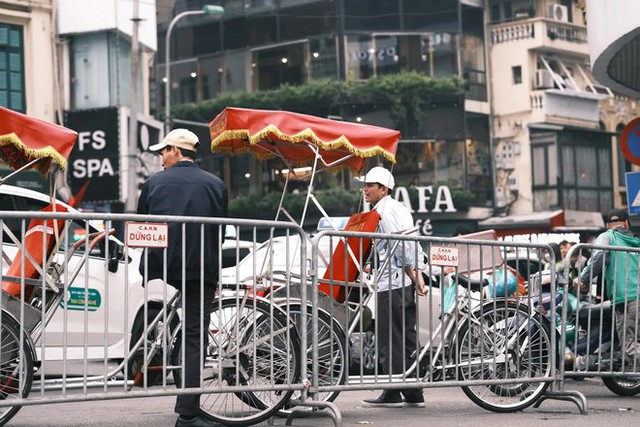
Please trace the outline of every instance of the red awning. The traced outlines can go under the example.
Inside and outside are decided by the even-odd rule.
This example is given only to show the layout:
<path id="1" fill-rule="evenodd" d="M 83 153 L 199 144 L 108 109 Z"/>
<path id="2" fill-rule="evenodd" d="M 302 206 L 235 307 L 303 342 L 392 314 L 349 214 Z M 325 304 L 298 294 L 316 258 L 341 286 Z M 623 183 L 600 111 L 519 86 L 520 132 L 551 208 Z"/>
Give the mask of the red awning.
<path id="1" fill-rule="evenodd" d="M 549 211 L 536 212 L 525 214 L 516 214 L 499 217 L 492 217 L 479 222 L 478 225 L 480 229 L 492 229 L 496 230 L 497 236 L 502 237 L 516 234 L 549 232 L 556 227 L 565 225 L 565 215 L 563 210 Z"/>
<path id="2" fill-rule="evenodd" d="M 52 162 L 59 164 L 62 168 L 66 167 L 68 157 L 76 141 L 77 133 L 64 127 L 28 116 L 5 108 L 0 107 L 0 157 L 12 167 L 17 169 L 36 159 L 43 159 L 32 167 L 44 174 L 49 168 Z"/>
<path id="3" fill-rule="evenodd" d="M 282 111 L 257 110 L 237 108 L 226 108 L 210 123 L 211 145 L 211 152 L 238 153 L 249 152 L 261 159 L 279 157 L 289 164 L 297 166 L 312 165 L 316 157 L 315 149 L 321 157 L 324 164 L 318 167 L 329 167 L 334 165 L 347 166 L 356 171 L 360 171 L 366 158 L 380 155 L 395 163 L 395 155 L 400 137 L 399 131 L 368 125 L 338 121 L 302 114 Z"/>

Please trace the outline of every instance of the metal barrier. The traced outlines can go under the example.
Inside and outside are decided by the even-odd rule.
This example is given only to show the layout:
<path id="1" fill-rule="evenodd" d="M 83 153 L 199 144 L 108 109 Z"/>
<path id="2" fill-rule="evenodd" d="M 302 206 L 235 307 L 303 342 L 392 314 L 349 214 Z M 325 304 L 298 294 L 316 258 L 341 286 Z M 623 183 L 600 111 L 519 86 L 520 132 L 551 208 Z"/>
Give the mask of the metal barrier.
<path id="1" fill-rule="evenodd" d="M 263 290 L 270 288 L 267 277 L 276 269 L 289 274 L 295 266 L 304 266 L 308 257 L 307 238 L 301 228 L 292 223 L 211 218 L 36 212 L 1 212 L 0 217 L 0 244 L 3 291 L 0 295 L 2 310 L 0 315 L 1 335 L 0 422 L 5 423 L 24 405 L 167 395 L 202 394 L 200 405 L 205 414 L 218 421 L 256 423 L 271 416 L 304 390 L 306 363 L 300 350 L 307 347 L 307 334 L 299 334 L 288 307 L 298 308 L 297 318 L 305 325 L 307 312 L 284 297 L 286 304 L 276 305 Z M 187 352 L 185 343 L 194 336 L 181 327 L 184 309 L 204 311 L 211 306 L 201 302 L 191 305 L 185 294 L 192 291 L 206 296 L 210 280 L 201 272 L 197 278 L 188 275 L 186 267 L 172 271 L 167 268 L 168 250 L 161 247 L 169 239 L 181 239 L 181 266 L 195 260 L 186 257 L 188 244 L 194 246 L 198 266 L 205 263 L 205 234 L 221 240 L 225 228 L 234 231 L 236 237 L 221 246 L 216 258 L 221 285 L 212 307 L 211 320 L 206 331 L 200 321 L 199 346 L 204 349 L 202 356 Z M 160 279 L 144 280 L 138 267 L 142 263 L 142 272 L 149 274 L 149 252 L 129 247 L 135 243 L 147 247 L 156 246 L 165 264 Z M 201 379 L 190 383 L 184 360 L 203 366 Z M 125 244 L 102 230 L 127 222 Z M 187 229 L 200 236 L 200 242 L 187 242 Z M 233 267 L 224 268 L 226 251 L 232 251 L 228 261 Z M 301 280 L 305 280 L 306 268 L 298 268 Z M 240 236 L 249 236 L 249 241 L 242 246 Z M 243 257 L 243 251 L 248 251 L 256 256 Z M 306 300 L 306 289 L 302 288 L 301 296 Z"/>
<path id="2" fill-rule="evenodd" d="M 1 323 L 0 423 L 12 417 L 22 405 L 169 395 L 201 394 L 201 408 L 213 419 L 224 422 L 255 424 L 277 413 L 296 418 L 303 407 L 326 408 L 335 425 L 341 425 L 340 409 L 332 402 L 342 391 L 380 389 L 402 391 L 411 404 L 420 404 L 416 390 L 431 387 L 458 386 L 480 407 L 499 412 L 517 411 L 551 398 L 573 401 L 586 413 L 586 399 L 579 393 L 564 390 L 564 377 L 592 374 L 619 379 L 635 378 L 637 361 L 634 357 L 631 372 L 625 364 L 590 370 L 588 352 L 584 365 L 567 365 L 570 343 L 567 325 L 569 292 L 558 286 L 553 251 L 548 245 L 499 242 L 491 231 L 454 239 L 347 231 L 322 231 L 312 239 L 295 223 L 211 218 L 65 213 L 3 212 L 0 216 L 3 283 Z M 235 231 L 236 240 L 224 244 L 218 254 L 220 288 L 212 306 L 207 338 L 198 338 L 207 351 L 199 357 L 203 380 L 187 389 L 184 360 L 193 355 L 185 351 L 186 331 L 181 326 L 187 283 L 196 283 L 200 293 L 205 293 L 208 281 L 202 272 L 196 280 L 181 270 L 176 288 L 164 285 L 177 271 L 163 270 L 160 280 L 144 282 L 137 266 L 148 272 L 149 255 L 99 231 L 124 222 L 135 222 L 129 241 L 148 246 L 177 237 L 162 234 L 162 224 L 177 224 L 182 232 L 193 226 L 202 237 L 212 227 L 220 240 L 225 227 Z M 404 253 L 422 273 L 430 293 L 416 300 L 415 316 L 410 315 L 415 293 L 408 276 L 396 270 L 396 253 Z M 547 284 L 537 272 L 546 258 L 551 265 Z M 197 258 L 204 260 L 204 240 L 200 239 Z M 232 253 L 225 269 L 225 248 Z M 246 245 L 241 244 L 240 236 L 250 236 Z M 384 346 L 386 341 L 397 343 L 391 349 Z M 404 302 L 392 303 L 393 294 Z M 183 248 L 190 243 L 180 236 Z"/>
<path id="3" fill-rule="evenodd" d="M 612 392 L 624 396 L 640 394 L 640 333 L 638 322 L 638 262 L 639 248 L 588 244 L 577 244 L 571 248 L 563 261 L 564 266 L 558 291 L 554 298 L 559 302 L 557 316 L 561 317 L 563 326 L 560 341 L 562 358 L 559 367 L 560 378 L 599 377 Z M 601 262 L 588 268 L 587 286 L 581 286 L 573 280 L 587 264 L 591 264 L 597 251 L 602 255 Z"/>
<path id="4" fill-rule="evenodd" d="M 550 247 L 546 245 L 495 242 L 495 235 L 481 233 L 461 239 L 433 238 L 392 234 L 323 231 L 314 238 L 313 253 L 331 252 L 330 263 L 319 263 L 320 257 L 312 257 L 310 270 L 312 319 L 311 327 L 312 369 L 310 395 L 334 399 L 340 391 L 378 389 L 403 391 L 407 401 L 420 398 L 412 390 L 429 387 L 460 386 L 471 400 L 484 408 L 500 412 L 515 411 L 551 398 L 573 401 L 586 413 L 586 403 L 581 395 L 561 390 L 557 370 L 557 332 L 540 312 L 541 295 L 528 292 L 524 278 L 516 279 L 514 268 L 527 276 L 547 254 L 552 266 L 551 292 L 555 292 L 555 259 Z M 417 241 L 424 249 L 430 262 L 425 271 L 431 293 L 418 299 L 415 317 L 405 315 L 413 303 L 414 290 L 407 275 L 396 276 L 388 257 L 379 255 L 411 250 L 418 268 L 421 255 Z M 350 375 L 335 379 L 339 372 L 325 354 L 345 354 L 338 359 L 349 359 Z M 389 291 L 377 292 L 380 288 L 388 288 L 392 281 L 400 283 L 397 292 L 405 305 L 395 314 Z M 391 350 L 377 339 L 382 333 L 391 339 Z M 376 312 L 385 311 L 384 321 L 376 322 Z M 367 247 L 371 239 L 375 248 L 369 251 Z M 551 301 L 551 310 L 555 310 L 555 301 Z"/>

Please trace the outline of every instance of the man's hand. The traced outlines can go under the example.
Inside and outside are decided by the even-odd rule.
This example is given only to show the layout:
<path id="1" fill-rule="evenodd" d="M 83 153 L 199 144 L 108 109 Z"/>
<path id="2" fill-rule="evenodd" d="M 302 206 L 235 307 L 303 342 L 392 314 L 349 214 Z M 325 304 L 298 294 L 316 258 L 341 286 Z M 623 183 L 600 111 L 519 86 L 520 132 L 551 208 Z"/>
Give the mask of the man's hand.
<path id="1" fill-rule="evenodd" d="M 590 288 L 589 284 L 585 284 L 581 282 L 579 277 L 577 277 L 573 279 L 573 285 L 578 288 L 581 294 L 585 294 L 589 292 Z"/>
<path id="2" fill-rule="evenodd" d="M 416 286 L 417 292 L 419 296 L 426 296 L 428 292 L 427 286 L 425 284 L 424 278 L 420 270 L 408 267 L 404 270 L 409 276 L 412 281 Z"/>

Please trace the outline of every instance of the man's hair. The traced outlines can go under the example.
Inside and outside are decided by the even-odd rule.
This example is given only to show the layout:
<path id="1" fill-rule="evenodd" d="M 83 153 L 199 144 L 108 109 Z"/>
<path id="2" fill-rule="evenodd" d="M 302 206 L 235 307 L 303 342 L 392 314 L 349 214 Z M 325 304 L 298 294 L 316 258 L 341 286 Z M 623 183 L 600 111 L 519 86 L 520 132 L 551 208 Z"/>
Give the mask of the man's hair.
<path id="1" fill-rule="evenodd" d="M 190 158 L 194 160 L 196 159 L 196 152 L 194 151 L 178 147 L 177 147 L 179 150 L 182 156 Z"/>

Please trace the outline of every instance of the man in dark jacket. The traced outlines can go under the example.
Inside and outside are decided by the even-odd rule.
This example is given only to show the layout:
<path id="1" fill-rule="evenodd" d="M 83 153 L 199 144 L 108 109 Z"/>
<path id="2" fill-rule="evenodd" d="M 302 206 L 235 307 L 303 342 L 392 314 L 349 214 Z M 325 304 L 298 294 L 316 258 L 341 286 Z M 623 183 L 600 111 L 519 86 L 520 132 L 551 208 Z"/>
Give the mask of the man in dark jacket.
<path id="1" fill-rule="evenodd" d="M 208 342 L 207 332 L 213 299 L 218 279 L 218 251 L 225 236 L 219 232 L 220 227 L 210 224 L 169 222 L 168 243 L 165 267 L 164 262 L 164 249 L 148 249 L 146 269 L 143 256 L 140 266 L 140 271 L 146 281 L 154 279 L 165 279 L 167 283 L 183 292 L 185 339 L 184 379 L 186 387 L 201 387 L 200 356 L 203 352 L 201 338 L 205 348 Z M 217 177 L 200 169 L 194 162 L 197 148 L 199 144 L 197 135 L 185 129 L 175 129 L 168 134 L 161 143 L 148 147 L 151 151 L 160 153 L 165 170 L 154 175 L 145 182 L 139 200 L 137 212 L 141 214 L 172 216 L 226 217 L 228 200 L 224 183 Z M 208 426 L 215 425 L 200 416 L 200 395 L 178 395 L 175 410 L 179 415 L 176 426 Z M 205 309 L 201 313 L 201 300 Z"/>

